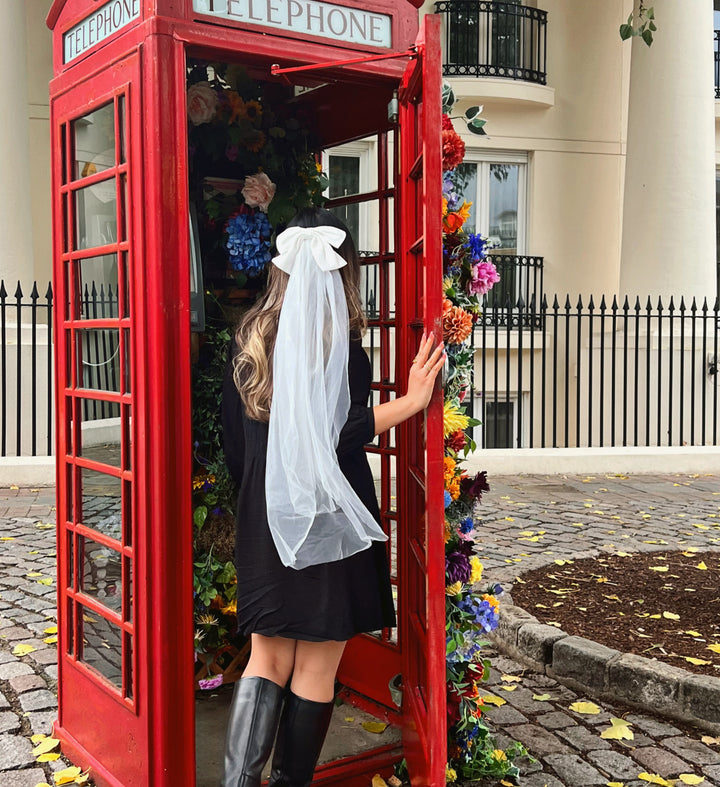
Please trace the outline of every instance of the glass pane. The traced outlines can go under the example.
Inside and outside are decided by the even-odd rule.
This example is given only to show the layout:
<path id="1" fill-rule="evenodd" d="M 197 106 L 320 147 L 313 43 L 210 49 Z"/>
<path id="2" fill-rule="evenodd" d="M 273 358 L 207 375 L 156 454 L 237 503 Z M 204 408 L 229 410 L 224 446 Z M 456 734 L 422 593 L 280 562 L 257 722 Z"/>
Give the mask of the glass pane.
<path id="1" fill-rule="evenodd" d="M 128 265 L 128 255 L 125 251 L 121 256 L 122 262 L 122 270 L 123 292 L 124 295 L 122 307 L 122 318 L 129 318 L 130 316 L 131 303 L 130 282 L 130 273 Z"/>
<path id="2" fill-rule="evenodd" d="M 97 614 L 78 605 L 78 609 L 83 611 L 81 625 L 83 634 L 82 641 L 82 653 L 81 660 L 104 676 L 120 689 L 122 688 L 122 633 L 119 627 Z"/>
<path id="3" fill-rule="evenodd" d="M 96 390 L 115 392 L 120 392 L 119 359 L 119 331 L 115 329 L 80 329 L 75 332 L 76 340 L 77 375 L 78 387 Z"/>
<path id="4" fill-rule="evenodd" d="M 360 158 L 356 156 L 348 156 L 330 155 L 328 164 L 329 192 L 330 198 L 360 194 Z"/>
<path id="5" fill-rule="evenodd" d="M 74 180 L 90 176 L 115 166 L 115 130 L 114 107 L 112 102 L 75 121 L 72 124 L 75 159 Z"/>
<path id="6" fill-rule="evenodd" d="M 125 647 L 124 651 L 125 661 L 125 696 L 129 699 L 133 699 L 134 694 L 133 689 L 133 637 L 128 634 L 125 634 Z"/>
<path id="7" fill-rule="evenodd" d="M 124 360 L 123 383 L 123 389 L 124 393 L 130 393 L 132 389 L 132 361 L 131 352 L 130 329 L 123 329 L 122 333 L 123 339 L 123 356 Z"/>
<path id="8" fill-rule="evenodd" d="M 133 562 L 130 558 L 125 558 L 125 574 L 128 591 L 125 601 L 125 606 L 124 619 L 132 623 L 134 620 L 134 590 L 133 567 Z"/>
<path id="9" fill-rule="evenodd" d="M 76 219 L 76 248 L 80 250 L 117 242 L 116 178 L 112 178 L 74 191 Z"/>
<path id="10" fill-rule="evenodd" d="M 82 512 L 81 521 L 87 527 L 94 529 L 110 538 L 120 541 L 122 536 L 122 517 L 121 496 L 122 482 L 120 478 L 85 468 L 81 468 L 82 488 Z"/>
<path id="11" fill-rule="evenodd" d="M 126 470 L 132 470 L 132 441 L 133 435 L 131 413 L 131 409 L 129 405 L 124 405 L 122 412 L 122 467 Z"/>
<path id="12" fill-rule="evenodd" d="M 67 571 L 66 584 L 68 588 L 75 589 L 75 578 L 74 569 L 75 561 L 74 538 L 74 533 L 69 531 L 66 534 L 67 542 L 66 546 L 67 552 Z"/>
<path id="13" fill-rule="evenodd" d="M 92 400 L 81 400 L 80 442 L 77 455 L 118 468 L 121 468 L 121 421 L 119 417 L 113 417 L 110 413 L 118 411 L 118 404 Z"/>
<path id="14" fill-rule="evenodd" d="M 68 598 L 66 608 L 66 617 L 65 626 L 66 640 L 67 644 L 66 649 L 70 655 L 74 655 L 75 651 L 75 647 L 74 604 L 73 600 Z"/>
<path id="15" fill-rule="evenodd" d="M 126 139 L 127 135 L 125 127 L 126 119 L 126 113 L 125 109 L 126 105 L 126 99 L 125 95 L 121 95 L 118 100 L 118 113 L 119 145 L 119 160 L 121 164 L 126 162 Z"/>
<path id="16" fill-rule="evenodd" d="M 473 233 L 478 232 L 477 223 L 477 215 L 476 204 L 478 196 L 478 168 L 476 164 L 468 163 L 462 163 L 456 168 L 451 181 L 454 186 L 454 190 L 459 197 L 459 204 L 461 205 L 463 201 L 473 204 L 470 209 L 469 217 L 466 221 L 463 228 L 467 233 Z M 444 184 L 444 192 L 448 193 L 448 183 Z"/>
<path id="17" fill-rule="evenodd" d="M 379 315 L 379 299 L 380 295 L 379 280 L 379 265 L 376 263 L 361 265 L 360 276 L 360 293 L 362 306 L 369 320 L 377 319 Z"/>
<path id="18" fill-rule="evenodd" d="M 79 545 L 82 556 L 82 566 L 80 582 L 80 590 L 120 614 L 122 605 L 122 588 L 121 557 L 119 552 L 79 535 Z"/>
<path id="19" fill-rule="evenodd" d="M 519 165 L 513 164 L 490 164 L 489 196 L 490 200 L 489 211 L 489 248 L 508 254 L 517 254 L 518 214 L 518 195 Z"/>
<path id="20" fill-rule="evenodd" d="M 487 402 L 485 410 L 485 420 L 483 424 L 485 438 L 483 447 L 487 449 L 496 448 L 513 448 L 513 440 L 514 402 Z"/>
<path id="21" fill-rule="evenodd" d="M 76 297 L 75 319 L 101 319 L 118 317 L 118 271 L 117 254 L 111 254 L 76 261 L 75 277 Z"/>
<path id="22" fill-rule="evenodd" d="M 124 481 L 123 486 L 124 491 L 122 507 L 123 516 L 124 546 L 132 546 L 133 542 L 132 531 L 132 485 L 130 481 Z M 130 589 L 132 595 L 132 585 Z"/>

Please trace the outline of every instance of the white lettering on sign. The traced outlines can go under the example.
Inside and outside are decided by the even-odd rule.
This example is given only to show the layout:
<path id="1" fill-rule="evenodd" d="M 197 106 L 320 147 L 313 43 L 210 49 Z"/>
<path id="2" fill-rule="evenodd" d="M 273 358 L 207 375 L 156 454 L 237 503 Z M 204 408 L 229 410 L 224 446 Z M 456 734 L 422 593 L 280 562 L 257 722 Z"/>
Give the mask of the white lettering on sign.
<path id="1" fill-rule="evenodd" d="M 76 58 L 98 43 L 110 37 L 140 15 L 140 0 L 111 0 L 77 24 L 63 35 L 64 49 L 64 62 L 67 63 Z"/>
<path id="2" fill-rule="evenodd" d="M 392 45 L 392 19 L 389 15 L 312 0 L 193 0 L 193 11 L 253 25 L 261 25 L 302 34 L 319 36 L 349 43 L 388 48 Z"/>

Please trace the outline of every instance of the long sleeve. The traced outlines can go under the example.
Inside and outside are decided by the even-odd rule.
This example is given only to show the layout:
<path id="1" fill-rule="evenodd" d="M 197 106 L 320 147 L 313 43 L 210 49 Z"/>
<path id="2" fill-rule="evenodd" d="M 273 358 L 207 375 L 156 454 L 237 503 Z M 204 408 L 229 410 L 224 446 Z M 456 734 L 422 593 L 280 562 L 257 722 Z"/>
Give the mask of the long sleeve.
<path id="1" fill-rule="evenodd" d="M 238 484 L 242 481 L 244 464 L 245 442 L 243 420 L 242 401 L 234 383 L 232 371 L 232 350 L 223 376 L 222 411 L 223 445 L 226 462 L 231 475 Z"/>
<path id="2" fill-rule="evenodd" d="M 373 408 L 368 406 L 368 400 L 370 392 L 371 371 L 370 362 L 368 357 L 359 341 L 350 341 L 349 378 L 351 401 L 348 418 L 340 433 L 337 451 L 338 457 L 361 448 L 372 441 L 375 435 L 375 425 Z"/>

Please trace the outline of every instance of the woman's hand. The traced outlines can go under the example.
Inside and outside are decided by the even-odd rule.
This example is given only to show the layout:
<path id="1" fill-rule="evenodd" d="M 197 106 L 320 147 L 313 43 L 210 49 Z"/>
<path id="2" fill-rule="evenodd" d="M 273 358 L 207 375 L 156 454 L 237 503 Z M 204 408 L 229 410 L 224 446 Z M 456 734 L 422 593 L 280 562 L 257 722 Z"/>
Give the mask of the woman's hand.
<path id="1" fill-rule="evenodd" d="M 424 332 L 417 354 L 413 360 L 409 376 L 406 396 L 411 403 L 415 412 L 419 412 L 427 407 L 431 399 L 436 376 L 444 366 L 446 355 L 444 349 L 444 344 L 441 340 L 433 350 L 435 339 L 433 332 L 428 337 Z"/>
<path id="2" fill-rule="evenodd" d="M 431 398 L 436 377 L 445 363 L 444 343 L 440 342 L 433 350 L 435 339 L 431 332 L 430 336 L 423 335 L 418 352 L 413 361 L 412 367 L 409 375 L 407 393 L 398 398 L 373 407 L 375 425 L 375 434 L 381 434 L 423 410 L 427 407 Z"/>

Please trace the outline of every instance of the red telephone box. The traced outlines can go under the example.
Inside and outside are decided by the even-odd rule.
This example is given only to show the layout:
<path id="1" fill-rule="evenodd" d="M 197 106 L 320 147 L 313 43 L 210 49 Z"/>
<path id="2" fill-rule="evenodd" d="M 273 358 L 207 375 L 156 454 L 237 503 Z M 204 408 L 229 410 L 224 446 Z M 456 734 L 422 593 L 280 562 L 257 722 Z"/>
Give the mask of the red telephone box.
<path id="1" fill-rule="evenodd" d="M 55 0 L 47 21 L 53 31 L 55 77 L 51 84 L 54 275 L 56 297 L 57 485 L 59 629 L 59 717 L 55 728 L 66 753 L 101 785 L 191 785 L 195 784 L 193 673 L 189 229 L 186 64 L 190 57 L 241 63 L 258 78 L 315 85 L 301 99 L 318 122 L 325 146 L 376 135 L 378 186 L 367 193 L 330 201 L 334 206 L 371 201 L 379 207 L 379 251 L 364 261 L 379 273 L 378 311 L 371 322 L 380 338 L 380 364 L 373 387 L 380 402 L 400 392 L 423 329 L 441 330 L 441 188 L 439 19 L 426 16 L 418 36 L 417 10 L 409 0 L 108 0 Z M 367 784 L 371 775 L 406 755 L 414 785 L 436 787 L 445 781 L 445 681 L 442 400 L 438 391 L 424 419 L 417 417 L 380 441 L 381 509 L 398 591 L 398 631 L 356 637 L 348 646 L 339 677 L 350 699 L 403 727 L 403 752 L 387 746 L 361 758 L 347 758 L 319 767 L 315 784 Z M 99 279 L 114 295 L 108 308 L 88 310 L 84 289 Z M 387 684 L 397 672 L 403 675 L 402 711 L 393 706 Z M 399 99 L 399 126 L 386 112 L 396 93 Z M 298 70 L 272 77 L 271 65 Z"/>

